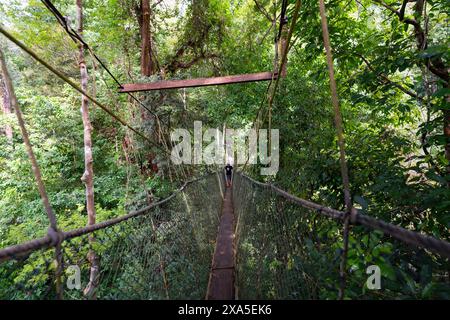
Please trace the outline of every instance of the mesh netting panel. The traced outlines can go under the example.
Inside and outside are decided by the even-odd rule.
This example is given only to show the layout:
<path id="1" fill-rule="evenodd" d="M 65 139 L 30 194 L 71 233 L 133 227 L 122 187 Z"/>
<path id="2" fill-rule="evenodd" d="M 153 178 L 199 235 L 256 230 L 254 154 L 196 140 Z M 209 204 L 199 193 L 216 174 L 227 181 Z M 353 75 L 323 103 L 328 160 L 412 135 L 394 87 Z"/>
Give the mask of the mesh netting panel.
<path id="1" fill-rule="evenodd" d="M 205 298 L 224 189 L 224 177 L 220 174 L 212 174 L 190 184 L 169 200 L 140 215 L 94 232 L 65 240 L 62 244 L 62 286 L 64 299 L 86 299 L 84 291 L 88 286 L 90 278 L 94 280 L 96 299 L 201 299 Z M 337 299 L 339 286 L 339 267 L 342 251 L 342 222 L 291 201 L 268 185 L 258 184 L 239 174 L 235 174 L 233 186 L 234 211 L 236 218 L 236 288 L 239 299 Z M 410 246 L 390 236 L 363 226 L 351 226 L 349 244 L 347 282 L 344 298 L 359 299 L 450 299 L 449 260 L 427 250 Z M 57 298 L 55 248 L 34 251 L 30 255 L 14 256 L 0 264 L 0 299 L 52 299 Z M 91 261 L 97 261 L 98 273 L 92 278 Z M 380 272 L 380 282 L 373 279 L 376 272 Z"/>
<path id="2" fill-rule="evenodd" d="M 144 215 L 134 217 L 112 226 L 84 235 L 66 240 L 62 244 L 63 268 L 62 285 L 65 299 L 85 299 L 83 292 L 89 282 L 91 269 L 89 259 L 98 261 L 99 271 L 98 276 L 91 278 L 97 281 L 96 297 L 100 299 L 201 299 L 205 297 L 219 218 L 222 198 L 221 193 L 220 177 L 216 174 L 211 174 L 206 177 L 188 185 L 183 191 L 176 194 L 172 199 L 152 209 Z M 1 278 L 0 297 L 4 299 L 51 299 L 56 298 L 54 249 L 36 251 L 29 256 L 6 261 L 0 265 Z M 78 273 L 81 285 L 77 289 L 76 280 Z"/>
<path id="3" fill-rule="evenodd" d="M 235 178 L 233 194 L 235 213 L 238 220 L 236 228 L 237 268 L 237 279 L 238 295 L 240 299 L 309 299 L 328 298 L 323 292 L 329 292 L 333 294 L 337 293 L 339 257 L 338 229 L 335 223 L 327 218 L 303 208 L 274 193 L 270 188 L 257 185 L 237 174 Z"/>
<path id="4" fill-rule="evenodd" d="M 237 265 L 236 276 L 238 295 L 240 299 L 337 299 L 340 281 L 339 271 L 342 249 L 342 222 L 328 217 L 317 211 L 305 208 L 288 200 L 267 185 L 257 184 L 237 173 L 234 178 L 233 191 L 234 208 L 237 219 L 236 232 L 236 257 Z M 378 231 L 374 231 L 362 226 L 352 226 L 349 244 L 347 285 L 345 297 L 355 299 L 450 298 L 449 260 L 423 249 L 410 247 L 399 241 Z M 380 273 L 380 287 L 370 277 L 378 266 Z"/>

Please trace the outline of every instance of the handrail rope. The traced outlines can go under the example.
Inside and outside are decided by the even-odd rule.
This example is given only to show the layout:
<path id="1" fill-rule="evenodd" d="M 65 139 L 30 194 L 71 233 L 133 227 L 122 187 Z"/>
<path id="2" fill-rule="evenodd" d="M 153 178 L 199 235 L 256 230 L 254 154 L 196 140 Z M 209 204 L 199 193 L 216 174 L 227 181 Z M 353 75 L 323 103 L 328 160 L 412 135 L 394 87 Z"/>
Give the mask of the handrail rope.
<path id="1" fill-rule="evenodd" d="M 251 182 L 261 187 L 274 189 L 274 191 L 289 200 L 302 206 L 310 209 L 317 210 L 324 214 L 336 219 L 343 219 L 344 213 L 345 212 L 341 211 L 327 207 L 321 205 L 308 200 L 302 199 L 295 196 L 279 188 L 271 183 L 266 183 L 258 181 L 248 176 L 241 172 L 236 173 L 239 174 Z"/>
<path id="2" fill-rule="evenodd" d="M 293 31 L 297 21 L 300 8 L 302 4 L 301 0 L 296 0 L 295 6 L 291 24 L 288 33 L 285 45 L 282 49 L 282 53 L 281 62 L 279 67 L 278 76 L 275 80 L 273 87 L 271 89 L 270 95 L 268 101 L 268 115 L 269 119 L 268 121 L 269 131 L 271 130 L 272 114 L 271 116 L 273 103 L 276 91 L 277 90 L 284 67 L 287 62 L 287 55 L 290 47 L 289 46 L 292 37 Z M 283 25 L 280 21 L 280 36 Z M 280 19 L 283 19 L 283 15 L 282 15 Z M 287 3 L 286 6 L 285 12 L 287 8 Z"/>
<path id="3" fill-rule="evenodd" d="M 142 208 L 121 216 L 113 218 L 87 226 L 67 231 L 60 232 L 61 242 L 84 235 L 89 234 L 95 231 L 109 227 L 130 219 L 134 217 L 145 215 L 152 209 L 166 203 L 176 196 L 179 193 L 185 190 L 188 185 L 195 183 L 217 173 L 218 172 L 210 172 L 200 177 L 187 181 L 179 188 L 172 192 L 172 194 L 165 198 Z M 0 249 L 0 263 L 18 255 L 26 254 L 30 252 L 49 247 L 53 247 L 55 245 L 51 236 L 49 235 L 35 239 L 19 244 Z"/>
<path id="4" fill-rule="evenodd" d="M 273 96 L 275 95 L 276 89 L 278 85 L 280 76 L 284 67 L 285 62 L 286 64 L 287 52 L 289 47 L 289 43 L 292 36 L 294 26 L 298 17 L 298 12 L 300 8 L 301 4 L 301 0 L 297 0 L 296 5 L 294 9 L 293 19 L 288 33 L 288 37 L 286 43 L 285 50 L 283 50 L 283 53 L 277 74 L 277 78 L 272 77 L 266 89 L 265 95 L 264 95 L 256 114 L 252 125 L 256 130 L 260 129 L 257 122 L 260 115 L 263 107 L 266 101 L 269 100 L 269 109 L 273 101 Z M 279 32 L 281 32 L 283 25 L 287 22 L 281 23 L 283 18 L 283 14 L 280 14 L 280 21 Z M 243 170 L 245 169 L 248 163 L 248 159 L 247 159 L 242 169 Z M 275 81 L 275 89 L 271 90 L 273 82 Z M 265 115 L 263 120 L 264 122 Z M 287 3 L 286 6 L 287 9 Z"/>
<path id="5" fill-rule="evenodd" d="M 80 42 L 92 55 L 99 63 L 112 78 L 120 88 L 123 88 L 123 84 L 118 80 L 108 68 L 105 64 L 96 54 L 93 50 L 77 32 L 67 24 L 67 20 L 49 0 L 41 0 L 41 1 L 55 17 L 59 23 L 68 34 L 74 42 Z M 152 114 L 153 116 L 157 117 L 159 116 L 150 109 L 143 103 L 132 94 L 129 92 L 126 93 L 142 107 Z"/>
<path id="6" fill-rule="evenodd" d="M 15 112 L 17 117 L 20 129 L 27 153 L 31 163 L 32 169 L 41 199 L 48 217 L 50 225 L 47 231 L 47 235 L 55 248 L 56 274 L 55 273 L 56 281 L 57 298 L 62 299 L 61 275 L 62 271 L 62 262 L 61 245 L 62 239 L 60 230 L 58 228 L 56 216 L 50 202 L 42 177 L 40 168 L 34 153 L 33 149 L 20 106 L 18 102 L 14 91 L 6 64 L 5 58 L 2 51 L 0 49 L 0 68 L 3 74 L 6 79 L 5 84 L 11 103 L 12 108 Z"/>
<path id="7" fill-rule="evenodd" d="M 287 55 L 289 50 L 289 44 L 291 40 L 293 32 L 293 30 L 296 24 L 301 6 L 302 3 L 301 0 L 297 0 L 295 4 L 295 6 L 291 24 L 289 28 L 288 34 L 287 36 L 285 48 L 283 48 L 283 49 L 280 66 L 279 67 L 278 75 L 281 75 L 284 65 L 287 61 Z M 269 100 L 269 104 L 273 102 L 274 95 L 278 86 L 281 77 L 277 77 L 275 80 L 274 86 L 271 95 L 271 99 Z"/>
<path id="8" fill-rule="evenodd" d="M 69 35 L 75 43 L 78 41 L 87 49 L 90 50 L 90 47 L 78 33 L 72 28 L 68 25 L 66 19 L 49 0 L 40 0 L 56 18 L 57 20 Z M 118 80 L 111 72 L 97 55 L 92 51 L 93 55 L 95 58 L 107 72 L 120 87 L 121 85 Z"/>
<path id="9" fill-rule="evenodd" d="M 280 25 L 276 39 L 277 42 L 281 37 L 282 31 L 282 26 L 287 23 L 286 15 L 287 7 L 287 0 L 282 0 L 282 4 L 280 16 Z"/>
<path id="10" fill-rule="evenodd" d="M 330 87 L 332 103 L 334 111 L 334 120 L 335 124 L 340 156 L 340 167 L 343 184 L 344 198 L 346 210 L 344 218 L 343 239 L 343 246 L 342 257 L 340 265 L 340 277 L 341 281 L 338 298 L 341 300 L 344 299 L 344 293 L 346 285 L 346 271 L 349 236 L 350 215 L 352 210 L 352 205 L 348 170 L 345 152 L 345 145 L 343 127 L 343 122 L 340 108 L 334 71 L 332 52 L 329 36 L 328 25 L 324 0 L 319 0 L 319 8 L 321 20 L 323 39 L 325 49 L 330 81 Z"/>
<path id="11" fill-rule="evenodd" d="M 33 149 L 26 126 L 21 109 L 16 97 L 13 86 L 12 86 L 10 81 L 4 81 L 9 97 L 11 101 L 12 109 L 15 111 L 19 126 L 26 149 L 29 158 L 31 163 L 32 169 L 38 188 L 39 193 L 50 223 L 50 227 L 57 231 L 57 221 L 56 216 L 51 205 L 43 182 L 40 168 L 35 155 Z M 0 49 L 0 69 L 5 77 L 6 79 L 10 79 L 9 73 L 6 67 L 5 57 Z"/>
<path id="12" fill-rule="evenodd" d="M 287 0 L 283 0 L 282 5 L 281 12 L 279 16 L 280 19 L 278 32 L 275 38 L 275 43 L 277 43 L 281 37 L 282 31 L 283 26 L 287 23 L 286 13 L 287 9 Z M 262 108 L 269 94 L 269 91 L 272 85 L 276 79 L 275 78 L 275 73 L 273 73 L 270 81 L 266 89 L 266 92 L 260 105 L 257 112 L 256 117 L 254 121 L 253 120 L 253 127 L 258 118 Z M 282 71 L 284 66 L 282 62 L 278 68 L 277 75 L 277 79 L 278 79 Z"/>
<path id="13" fill-rule="evenodd" d="M 7 38 L 14 43 L 31 56 L 50 71 L 56 75 L 62 80 L 68 84 L 77 91 L 82 94 L 92 102 L 98 106 L 107 113 L 113 118 L 132 131 L 141 137 L 153 146 L 159 149 L 171 157 L 172 154 L 154 142 L 148 137 L 143 133 L 137 129 L 133 127 L 124 120 L 117 115 L 110 109 L 106 106 L 91 96 L 71 80 L 64 75 L 49 64 L 39 57 L 32 51 L 23 44 L 12 35 L 0 26 L 0 32 Z"/>
<path id="14" fill-rule="evenodd" d="M 289 44 L 291 40 L 294 28 L 296 24 L 298 18 L 298 14 L 301 6 L 301 0 L 297 0 L 295 6 L 291 24 L 288 33 L 285 46 L 282 53 L 281 60 L 277 74 L 277 78 L 269 83 L 268 92 L 270 91 L 268 99 L 269 108 L 268 113 L 271 110 L 273 102 L 274 97 L 280 81 L 280 76 L 287 61 L 287 56 L 289 49 Z M 283 25 L 286 24 L 285 19 L 288 19 L 282 14 L 280 17 L 280 27 L 279 32 L 281 36 L 281 34 Z M 283 23 L 281 22 L 283 19 Z M 287 3 L 286 6 L 287 9 Z"/>
<path id="15" fill-rule="evenodd" d="M 444 240 L 439 239 L 413 231 L 404 228 L 360 213 L 355 209 L 353 208 L 350 217 L 350 222 L 355 225 L 359 224 L 369 228 L 381 231 L 404 243 L 424 248 L 434 252 L 446 258 L 450 258 L 450 243 Z M 320 214 L 327 216 L 331 218 L 343 221 L 345 217 L 345 212 L 326 207 L 308 200 L 300 198 L 289 193 L 270 183 L 266 183 L 260 182 L 248 176 L 241 172 L 236 173 L 240 175 L 254 184 L 266 188 L 270 188 L 284 198 L 292 202 L 308 209 L 315 210 Z"/>
<path id="16" fill-rule="evenodd" d="M 279 26 L 277 34 L 274 39 L 276 44 L 278 42 L 281 36 L 283 25 L 287 23 L 285 15 L 287 6 L 287 1 L 283 0 L 281 12 L 279 16 L 280 20 Z M 275 79 L 275 73 L 272 73 L 272 77 L 269 82 L 262 100 L 258 109 L 257 113 L 253 122 L 252 127 L 254 127 L 256 122 L 258 119 L 262 108 L 268 96 L 270 88 Z M 280 70 L 283 70 L 281 69 L 280 68 L 277 74 L 277 78 L 280 74 Z M 277 57 L 277 52 L 275 54 Z M 275 65 L 278 66 L 278 64 Z"/>

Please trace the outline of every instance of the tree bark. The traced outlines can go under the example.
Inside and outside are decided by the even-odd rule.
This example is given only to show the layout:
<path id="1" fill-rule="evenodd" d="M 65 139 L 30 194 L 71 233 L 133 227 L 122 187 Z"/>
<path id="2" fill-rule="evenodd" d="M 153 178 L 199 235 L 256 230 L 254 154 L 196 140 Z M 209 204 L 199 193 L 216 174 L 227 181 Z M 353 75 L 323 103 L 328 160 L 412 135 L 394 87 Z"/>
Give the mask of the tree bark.
<path id="1" fill-rule="evenodd" d="M 141 74 L 145 76 L 149 76 L 153 74 L 155 70 L 152 58 L 152 40 L 150 26 L 150 14 L 151 16 L 150 0 L 141 0 L 140 7 L 141 11 L 138 17 L 140 27 L 141 43 Z"/>
<path id="2" fill-rule="evenodd" d="M 3 113 L 7 116 L 13 112 L 12 110 L 11 103 L 4 79 L 0 79 L 0 93 L 2 100 L 2 109 Z M 5 124 L 4 131 L 8 144 L 13 147 L 13 133 L 12 128 L 9 124 Z"/>
<path id="3" fill-rule="evenodd" d="M 91 134 L 92 128 L 89 116 L 89 100 L 83 94 L 81 101 L 81 109 L 84 131 L 84 146 L 85 170 L 81 179 L 85 183 L 86 204 L 86 208 L 88 219 L 88 225 L 96 224 L 96 216 L 94 199 L 93 170 L 92 139 Z M 91 265 L 89 282 L 84 291 L 85 296 L 89 298 L 95 299 L 96 295 L 95 291 L 98 285 L 99 264 L 97 254 L 90 248 L 88 255 L 88 259 Z M 84 48 L 81 43 L 79 46 L 79 64 L 81 80 L 81 87 L 83 91 L 87 92 L 88 80 L 88 76 L 84 53 Z M 83 4 L 82 0 L 76 0 L 77 11 L 78 33 L 81 37 L 83 32 Z M 91 245 L 95 240 L 94 235 L 89 235 L 89 241 Z"/>

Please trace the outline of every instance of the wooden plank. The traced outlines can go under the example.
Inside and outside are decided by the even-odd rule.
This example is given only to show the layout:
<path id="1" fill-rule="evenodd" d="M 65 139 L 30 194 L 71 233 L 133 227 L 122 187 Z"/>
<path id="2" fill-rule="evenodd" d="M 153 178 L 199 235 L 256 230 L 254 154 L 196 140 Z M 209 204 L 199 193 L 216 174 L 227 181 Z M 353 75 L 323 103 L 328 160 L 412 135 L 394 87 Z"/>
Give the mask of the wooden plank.
<path id="1" fill-rule="evenodd" d="M 237 83 L 253 82 L 262 81 L 266 81 L 277 78 L 277 74 L 270 72 L 262 72 L 258 73 L 235 75 L 218 77 L 190 79 L 184 80 L 174 80 L 158 81 L 150 83 L 124 84 L 122 88 L 119 88 L 119 93 L 157 90 L 170 89 L 183 88 L 207 86 L 222 85 Z"/>
<path id="2" fill-rule="evenodd" d="M 223 201 L 222 212 L 216 240 L 216 245 L 211 266 L 211 269 L 206 298 L 208 300 L 234 300 L 234 295 L 235 253 L 235 243 L 234 245 L 235 237 L 234 231 L 235 225 L 235 219 L 233 207 L 232 192 L 231 188 L 227 187 L 225 191 L 225 196 Z"/>

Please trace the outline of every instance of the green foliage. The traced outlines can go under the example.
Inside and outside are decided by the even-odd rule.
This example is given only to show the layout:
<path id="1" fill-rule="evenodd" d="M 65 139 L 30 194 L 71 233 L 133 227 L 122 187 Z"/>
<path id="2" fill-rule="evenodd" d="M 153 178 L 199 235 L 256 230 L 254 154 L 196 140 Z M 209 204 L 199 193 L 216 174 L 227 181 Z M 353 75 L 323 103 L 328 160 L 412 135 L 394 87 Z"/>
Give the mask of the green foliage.
<path id="1" fill-rule="evenodd" d="M 428 22 L 427 49 L 418 49 L 414 30 L 381 5 L 369 0 L 349 1 L 337 0 L 326 3 L 341 108 L 343 114 L 349 171 L 354 205 L 365 214 L 443 239 L 450 239 L 450 194 L 444 147 L 449 139 L 442 134 L 443 110 L 448 110 L 448 84 L 427 69 L 427 63 L 440 59 L 447 68 L 450 56 L 448 30 L 449 1 L 429 0 L 423 12 L 416 12 L 414 3 L 408 3 L 406 16 L 417 20 L 423 27 Z M 286 78 L 281 80 L 272 111 L 272 127 L 280 129 L 280 171 L 270 180 L 293 194 L 339 209 L 344 208 L 339 159 L 317 1 L 304 0 L 293 36 Z M 252 1 L 180 0 L 152 8 L 152 35 L 160 67 L 171 63 L 179 50 L 184 49 L 180 62 L 187 63 L 202 55 L 190 68 L 179 68 L 166 74 L 167 78 L 188 78 L 200 76 L 223 75 L 272 70 L 275 55 L 273 41 L 276 31 Z M 0 44 L 5 52 L 46 188 L 62 230 L 86 225 L 85 192 L 81 179 L 84 169 L 82 120 L 79 112 L 81 96 L 2 38 Z M 147 205 L 149 193 L 154 201 L 163 198 L 181 183 L 180 170 L 161 163 L 158 173 L 149 169 L 155 161 L 166 160 L 160 150 L 147 145 L 122 128 L 100 109 L 90 104 L 90 115 L 93 127 L 94 177 L 97 220 L 101 221 Z M 267 127 L 266 104 L 261 102 L 266 93 L 267 83 L 253 83 L 143 94 L 139 97 L 158 114 L 169 115 L 171 126 L 192 129 L 194 120 L 202 120 L 205 127 L 251 127 L 258 111 L 262 110 L 263 125 Z M 12 125 L 14 134 L 12 147 L 4 136 L 0 135 L 0 247 L 16 244 L 45 234 L 48 225 L 14 115 L 1 115 L 0 126 Z M 357 280 L 363 278 L 366 264 L 378 264 L 386 278 L 389 297 L 400 291 L 403 297 L 424 298 L 449 297 L 448 288 L 442 288 L 432 267 L 438 263 L 425 255 L 414 255 L 400 244 L 377 233 L 368 233 L 355 228 L 350 242 L 349 265 Z M 85 39 L 122 82 L 149 81 L 139 74 L 139 25 L 136 15 L 137 0 L 85 0 Z M 78 48 L 39 1 L 0 1 L 2 23 L 27 45 L 73 80 L 79 83 Z M 89 76 L 89 89 L 96 97 L 134 125 L 152 134 L 156 126 L 136 104 L 128 103 L 127 96 L 115 94 L 116 83 L 86 54 Z M 325 223 L 326 230 L 317 236 L 336 240 L 325 255 L 309 240 L 302 247 L 311 257 L 288 256 L 288 269 L 316 275 L 317 279 L 309 279 L 311 287 L 318 278 L 334 283 L 336 274 L 325 268 L 325 260 L 335 258 L 340 249 L 341 237 L 340 230 Z M 257 239 L 251 239 L 242 246 L 248 254 L 247 264 L 250 269 L 262 266 L 261 274 L 276 274 L 281 268 L 278 257 L 266 257 L 262 264 L 257 258 L 261 251 Z M 167 267 L 177 284 L 184 277 L 192 277 L 192 270 L 183 269 L 191 263 L 187 259 Z M 53 1 L 75 29 L 75 3 L 71 0 Z M 348 297 L 356 298 L 368 291 L 358 282 L 349 284 Z M 315 297 L 329 299 L 337 297 L 334 288 L 325 287 L 315 292 Z M 258 283 L 269 299 L 276 295 L 272 283 Z M 271 17 L 274 13 L 272 1 L 257 0 Z M 37 258 L 23 269 L 27 272 L 44 262 Z M 15 280 L 0 278 L 0 292 Z M 47 280 L 36 277 L 34 285 L 40 291 Z M 205 169 L 183 168 L 190 176 Z M 289 0 L 288 15 L 290 19 L 295 1 Z M 265 225 L 261 222 L 253 227 L 260 233 Z M 399 8 L 399 3 L 388 1 L 392 7 Z M 254 167 L 248 173 L 256 173 L 258 168 Z M 409 259 L 412 265 L 401 263 Z"/>

